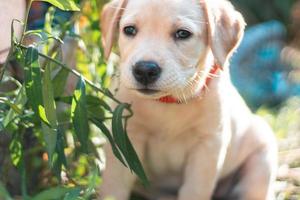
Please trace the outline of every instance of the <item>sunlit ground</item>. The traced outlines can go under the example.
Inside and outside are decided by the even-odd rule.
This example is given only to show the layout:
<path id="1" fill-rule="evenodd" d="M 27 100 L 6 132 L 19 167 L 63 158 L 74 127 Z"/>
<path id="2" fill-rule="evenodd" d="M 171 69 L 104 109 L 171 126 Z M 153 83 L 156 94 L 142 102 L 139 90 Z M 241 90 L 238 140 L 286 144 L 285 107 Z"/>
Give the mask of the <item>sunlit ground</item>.
<path id="1" fill-rule="evenodd" d="M 257 113 L 262 116 L 270 123 L 274 130 L 278 139 L 279 151 L 279 163 L 278 176 L 276 184 L 277 200 L 282 200 L 286 199 L 291 200 L 300 200 L 300 122 L 300 98 L 294 98 L 296 97 L 290 99 L 285 103 L 277 110 L 270 110 L 263 108 L 259 109 Z"/>

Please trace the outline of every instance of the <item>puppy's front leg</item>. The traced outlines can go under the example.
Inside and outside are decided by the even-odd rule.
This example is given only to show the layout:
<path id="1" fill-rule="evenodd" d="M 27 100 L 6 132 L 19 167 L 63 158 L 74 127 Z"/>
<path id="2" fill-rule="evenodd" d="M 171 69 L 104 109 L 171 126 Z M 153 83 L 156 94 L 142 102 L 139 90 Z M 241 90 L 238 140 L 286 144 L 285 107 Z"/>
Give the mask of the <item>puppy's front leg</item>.
<path id="1" fill-rule="evenodd" d="M 218 173 L 223 164 L 226 152 L 227 146 L 222 138 L 218 138 L 216 135 L 216 138 L 211 138 L 207 141 L 203 141 L 198 144 L 193 150 L 189 156 L 186 165 L 183 184 L 179 191 L 178 200 L 210 200 L 212 196 L 217 180 Z"/>
<path id="2" fill-rule="evenodd" d="M 136 180 L 136 175 L 132 174 L 129 169 L 124 166 L 114 155 L 108 143 L 105 147 L 106 159 L 106 167 L 102 175 L 103 182 L 100 188 L 99 192 L 100 200 L 102 200 L 107 197 L 112 197 L 116 200 L 128 200 L 135 182 Z M 142 161 L 144 157 L 144 143 L 136 138 L 131 138 L 131 142 L 132 142 L 136 151 L 139 156 L 140 160 Z"/>

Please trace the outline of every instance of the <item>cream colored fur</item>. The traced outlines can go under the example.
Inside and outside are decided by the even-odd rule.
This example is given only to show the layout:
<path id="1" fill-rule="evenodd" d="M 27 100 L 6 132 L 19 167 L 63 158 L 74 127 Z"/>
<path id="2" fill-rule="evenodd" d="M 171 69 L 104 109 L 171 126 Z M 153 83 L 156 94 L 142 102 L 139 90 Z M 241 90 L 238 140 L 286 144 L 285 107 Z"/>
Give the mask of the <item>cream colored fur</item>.
<path id="1" fill-rule="evenodd" d="M 235 173 L 239 173 L 239 178 L 238 184 L 230 186 L 231 190 L 229 199 L 258 200 L 274 199 L 272 187 L 276 171 L 277 154 L 276 141 L 270 128 L 262 119 L 252 114 L 230 81 L 228 63 L 232 54 L 242 38 L 245 24 L 241 15 L 226 0 L 116 0 L 107 4 L 102 12 L 102 20 L 103 41 L 106 56 L 109 56 L 114 40 L 118 38 L 118 44 L 120 52 L 120 82 L 119 89 L 116 95 L 118 99 L 132 104 L 134 115 L 129 121 L 128 128 L 128 134 L 143 164 L 152 184 L 150 188 L 143 188 L 138 186 L 136 177 L 113 156 L 110 147 L 106 146 L 107 164 L 106 169 L 103 174 L 103 183 L 99 189 L 100 199 L 111 196 L 118 200 L 128 200 L 131 192 L 135 190 L 144 194 L 150 199 L 205 200 L 211 199 L 214 192 L 225 196 L 230 194 L 222 194 L 222 185 L 220 190 L 216 191 L 217 183 Z M 150 88 L 160 91 L 153 95 L 146 95 L 136 91 L 141 87 L 134 78 L 132 74 L 132 67 L 137 61 L 148 60 L 156 61 L 162 69 L 162 73 L 160 77 Z M 175 41 L 172 35 L 176 30 L 181 28 L 187 29 L 193 33 L 193 37 L 185 41 Z M 206 87 L 205 81 L 214 62 L 223 67 Z M 135 37 L 129 38 L 122 33 L 123 28 L 129 25 L 135 25 L 139 31 Z M 156 101 L 160 97 L 170 95 L 180 100 L 182 104 L 167 104 Z M 177 195 L 164 193 L 170 189 L 177 191 Z"/>

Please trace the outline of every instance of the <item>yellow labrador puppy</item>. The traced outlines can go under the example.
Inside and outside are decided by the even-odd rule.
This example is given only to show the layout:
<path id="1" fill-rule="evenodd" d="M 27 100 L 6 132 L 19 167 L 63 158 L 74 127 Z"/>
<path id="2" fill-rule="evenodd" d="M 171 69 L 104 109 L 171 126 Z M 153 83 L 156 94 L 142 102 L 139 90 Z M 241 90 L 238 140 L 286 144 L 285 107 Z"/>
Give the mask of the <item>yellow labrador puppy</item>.
<path id="1" fill-rule="evenodd" d="M 273 199 L 272 184 L 275 176 L 277 155 L 276 142 L 271 129 L 263 120 L 251 113 L 230 81 L 228 63 L 231 56 L 242 38 L 245 24 L 241 15 L 225 0 L 114 0 L 106 5 L 102 13 L 102 19 L 103 43 L 106 56 L 110 54 L 115 38 L 118 38 L 118 44 L 120 52 L 120 79 L 119 89 L 116 95 L 120 100 L 131 103 L 135 116 L 129 120 L 128 133 L 151 181 L 151 186 L 147 188 L 139 187 L 136 182 L 136 176 L 115 159 L 109 147 L 106 149 L 107 155 L 107 165 L 103 175 L 103 183 L 100 189 L 100 199 L 110 196 L 118 200 L 128 200 L 132 191 L 136 190 L 151 199 L 206 200 L 214 198 L 252 200 L 260 200 Z"/>

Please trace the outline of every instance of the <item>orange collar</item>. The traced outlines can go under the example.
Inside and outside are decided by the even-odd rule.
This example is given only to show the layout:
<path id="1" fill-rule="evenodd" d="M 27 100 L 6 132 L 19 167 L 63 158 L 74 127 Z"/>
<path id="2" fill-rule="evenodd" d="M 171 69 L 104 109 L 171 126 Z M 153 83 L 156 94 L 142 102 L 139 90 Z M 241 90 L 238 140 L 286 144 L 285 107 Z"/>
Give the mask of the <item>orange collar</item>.
<path id="1" fill-rule="evenodd" d="M 171 104 L 175 103 L 180 104 L 182 103 L 177 99 L 170 95 L 166 96 L 165 96 L 158 99 L 159 102 L 164 103 Z M 205 84 L 208 85 L 211 81 L 214 75 L 216 75 L 218 71 L 220 68 L 220 66 L 216 64 L 214 64 L 214 65 L 210 71 L 208 77 L 206 79 Z M 203 87 L 202 91 L 204 89 Z"/>

